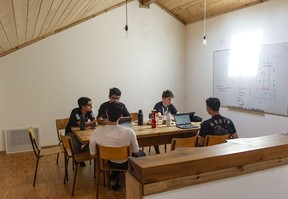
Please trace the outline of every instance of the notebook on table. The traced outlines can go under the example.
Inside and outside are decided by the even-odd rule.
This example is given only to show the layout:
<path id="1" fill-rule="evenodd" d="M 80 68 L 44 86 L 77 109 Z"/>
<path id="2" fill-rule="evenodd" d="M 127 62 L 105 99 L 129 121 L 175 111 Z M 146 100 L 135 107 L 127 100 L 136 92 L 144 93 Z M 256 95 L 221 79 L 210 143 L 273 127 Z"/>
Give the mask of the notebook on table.
<path id="1" fill-rule="evenodd" d="M 176 125 L 176 127 L 183 129 L 198 128 L 198 127 L 192 124 L 191 125 L 191 121 L 190 117 L 194 117 L 192 116 L 196 113 L 194 112 L 189 112 L 191 113 L 187 113 L 175 114 L 174 117 Z"/>
<path id="2" fill-rule="evenodd" d="M 119 125 L 131 128 L 132 126 L 132 117 L 121 117 L 118 122 Z"/>

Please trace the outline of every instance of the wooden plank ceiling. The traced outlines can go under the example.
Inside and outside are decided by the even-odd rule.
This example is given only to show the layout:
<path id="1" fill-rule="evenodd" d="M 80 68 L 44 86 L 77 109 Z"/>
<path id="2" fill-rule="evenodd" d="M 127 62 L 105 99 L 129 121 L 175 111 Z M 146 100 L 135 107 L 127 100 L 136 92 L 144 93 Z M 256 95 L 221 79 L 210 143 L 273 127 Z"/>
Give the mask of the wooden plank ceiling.
<path id="1" fill-rule="evenodd" d="M 0 57 L 15 51 L 28 45 L 64 30 L 85 21 L 118 7 L 125 5 L 126 0 L 0 0 Z M 150 4 L 155 4 L 172 15 L 184 24 L 189 24 L 203 19 L 204 0 L 139 0 L 139 7 L 149 9 Z M 222 14 L 264 2 L 269 0 L 207 0 L 207 18 L 209 18 Z M 128 0 L 128 3 L 132 2 L 134 0 Z"/>

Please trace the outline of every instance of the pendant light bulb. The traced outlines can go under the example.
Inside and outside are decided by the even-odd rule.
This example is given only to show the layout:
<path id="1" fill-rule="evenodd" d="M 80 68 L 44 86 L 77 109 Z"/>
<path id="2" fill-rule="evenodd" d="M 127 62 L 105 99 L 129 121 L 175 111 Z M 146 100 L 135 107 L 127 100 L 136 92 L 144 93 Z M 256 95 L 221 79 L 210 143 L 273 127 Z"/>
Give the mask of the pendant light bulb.
<path id="1" fill-rule="evenodd" d="M 207 44 L 206 35 L 204 35 L 203 38 L 203 45 L 206 45 Z"/>

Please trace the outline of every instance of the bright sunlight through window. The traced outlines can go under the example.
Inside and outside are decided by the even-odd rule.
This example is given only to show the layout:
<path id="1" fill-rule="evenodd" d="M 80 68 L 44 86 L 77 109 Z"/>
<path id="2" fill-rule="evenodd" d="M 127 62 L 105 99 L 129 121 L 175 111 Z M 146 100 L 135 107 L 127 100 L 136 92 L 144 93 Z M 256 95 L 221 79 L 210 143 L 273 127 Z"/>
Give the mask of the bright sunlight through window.
<path id="1" fill-rule="evenodd" d="M 260 45 L 262 38 L 262 33 L 261 29 L 256 31 L 247 32 L 243 33 L 235 34 L 232 37 L 232 45 L 230 53 L 229 65 L 228 76 L 256 76 L 258 67 L 260 49 Z"/>

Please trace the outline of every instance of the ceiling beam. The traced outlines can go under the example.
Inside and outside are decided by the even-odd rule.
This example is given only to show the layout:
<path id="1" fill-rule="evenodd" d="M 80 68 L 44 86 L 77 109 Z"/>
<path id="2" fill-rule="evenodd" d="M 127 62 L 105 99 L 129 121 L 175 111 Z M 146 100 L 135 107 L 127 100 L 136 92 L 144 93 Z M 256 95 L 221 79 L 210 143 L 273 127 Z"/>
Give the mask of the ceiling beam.
<path id="1" fill-rule="evenodd" d="M 154 3 L 155 2 L 157 1 L 155 0 L 139 0 L 139 7 L 142 8 L 150 8 L 150 4 Z"/>

